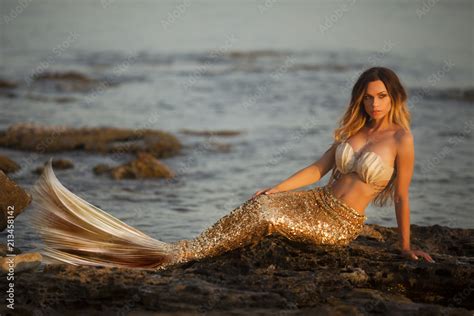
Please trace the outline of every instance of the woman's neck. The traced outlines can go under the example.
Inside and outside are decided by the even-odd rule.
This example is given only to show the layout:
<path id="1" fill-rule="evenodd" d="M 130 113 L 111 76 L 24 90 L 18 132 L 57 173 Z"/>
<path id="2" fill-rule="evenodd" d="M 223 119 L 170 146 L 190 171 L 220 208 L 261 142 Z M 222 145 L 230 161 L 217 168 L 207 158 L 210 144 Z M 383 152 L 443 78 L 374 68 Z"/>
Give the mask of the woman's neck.
<path id="1" fill-rule="evenodd" d="M 383 131 L 388 129 L 391 127 L 391 123 L 388 120 L 387 116 L 377 120 L 371 120 L 367 122 L 366 127 L 368 130 L 368 131 L 372 133 L 377 132 Z"/>

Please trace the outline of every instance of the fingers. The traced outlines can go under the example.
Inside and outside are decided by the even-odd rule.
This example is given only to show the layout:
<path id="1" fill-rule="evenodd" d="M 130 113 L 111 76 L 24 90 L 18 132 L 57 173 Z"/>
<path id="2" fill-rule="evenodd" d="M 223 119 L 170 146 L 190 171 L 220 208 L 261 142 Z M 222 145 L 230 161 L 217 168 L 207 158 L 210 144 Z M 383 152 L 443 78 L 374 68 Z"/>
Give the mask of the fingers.
<path id="1" fill-rule="evenodd" d="M 263 189 L 261 190 L 260 190 L 255 193 L 254 194 L 251 198 L 253 199 L 254 198 L 266 191 L 268 189 Z"/>
<path id="2" fill-rule="evenodd" d="M 423 251 L 420 255 L 428 262 L 432 263 L 436 263 L 435 262 L 431 257 L 430 255 L 424 252 Z"/>
<path id="3" fill-rule="evenodd" d="M 421 251 L 414 251 L 412 254 L 412 258 L 419 261 L 420 257 L 428 262 L 432 263 L 436 263 L 435 262 L 429 254 L 425 252 Z"/>
<path id="4" fill-rule="evenodd" d="M 280 192 L 276 189 L 274 188 L 268 188 L 265 192 L 265 194 L 272 194 Z"/>

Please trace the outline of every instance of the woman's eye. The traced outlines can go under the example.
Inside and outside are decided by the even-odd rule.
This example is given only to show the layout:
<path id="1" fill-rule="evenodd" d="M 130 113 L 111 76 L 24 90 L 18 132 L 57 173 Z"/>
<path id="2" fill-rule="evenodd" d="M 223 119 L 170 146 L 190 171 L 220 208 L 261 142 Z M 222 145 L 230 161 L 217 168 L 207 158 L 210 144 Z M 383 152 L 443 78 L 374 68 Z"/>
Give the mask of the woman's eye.
<path id="1" fill-rule="evenodd" d="M 386 95 L 380 95 L 380 98 L 382 98 L 386 97 Z"/>

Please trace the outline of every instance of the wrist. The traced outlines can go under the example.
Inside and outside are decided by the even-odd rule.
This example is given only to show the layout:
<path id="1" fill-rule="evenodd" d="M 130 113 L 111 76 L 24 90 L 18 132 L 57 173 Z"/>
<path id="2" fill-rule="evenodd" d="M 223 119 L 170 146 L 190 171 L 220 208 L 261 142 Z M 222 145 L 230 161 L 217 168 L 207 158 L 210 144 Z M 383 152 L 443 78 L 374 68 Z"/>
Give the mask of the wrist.
<path id="1" fill-rule="evenodd" d="M 399 243 L 400 248 L 403 250 L 411 250 L 410 239 L 403 236 L 400 236 Z"/>
<path id="2" fill-rule="evenodd" d="M 409 246 L 406 245 L 402 245 L 401 248 L 402 251 L 410 251 L 411 249 L 412 248 L 408 245 Z"/>

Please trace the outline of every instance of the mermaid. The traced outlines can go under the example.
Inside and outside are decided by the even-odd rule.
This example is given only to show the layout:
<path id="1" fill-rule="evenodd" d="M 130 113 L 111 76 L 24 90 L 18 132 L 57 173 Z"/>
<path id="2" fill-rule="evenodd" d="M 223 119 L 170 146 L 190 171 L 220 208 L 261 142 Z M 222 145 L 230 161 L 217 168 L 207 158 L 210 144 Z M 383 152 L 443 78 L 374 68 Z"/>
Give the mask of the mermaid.
<path id="1" fill-rule="evenodd" d="M 171 265 L 214 256 L 257 242 L 269 234 L 276 233 L 294 241 L 322 245 L 346 246 L 360 234 L 366 221 L 365 210 L 369 203 L 382 207 L 391 201 L 394 205 L 402 254 L 412 260 L 424 259 L 429 262 L 434 262 L 430 255 L 420 250 L 413 250 L 410 245 L 410 218 L 409 189 L 414 167 L 414 142 L 410 127 L 410 114 L 407 107 L 407 95 L 397 75 L 390 69 L 383 67 L 373 67 L 362 72 L 352 89 L 350 102 L 334 133 L 333 142 L 319 159 L 274 186 L 258 190 L 248 199 L 194 238 L 168 243 L 157 240 L 116 218 L 74 194 L 62 185 L 53 172 L 51 158 L 32 189 L 33 201 L 32 224 L 45 244 L 42 252 L 47 258 L 74 265 L 91 265 L 151 269 L 163 269 Z M 307 190 L 293 190 L 315 183 L 325 176 L 331 170 L 328 184 Z"/>

